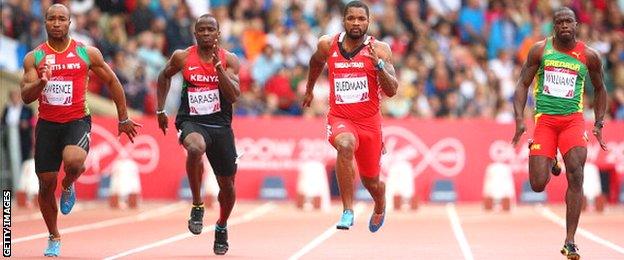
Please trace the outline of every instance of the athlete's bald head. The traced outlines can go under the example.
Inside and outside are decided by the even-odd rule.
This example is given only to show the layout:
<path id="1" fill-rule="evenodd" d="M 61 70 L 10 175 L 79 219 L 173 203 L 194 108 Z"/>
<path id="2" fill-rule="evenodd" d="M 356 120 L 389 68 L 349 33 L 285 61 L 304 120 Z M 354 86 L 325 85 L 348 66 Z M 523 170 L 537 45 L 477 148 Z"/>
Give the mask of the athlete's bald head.
<path id="1" fill-rule="evenodd" d="M 46 31 L 48 35 L 48 39 L 53 41 L 66 39 L 68 37 L 70 22 L 70 11 L 65 5 L 59 4 L 52 4 L 47 10 L 45 16 L 45 25 Z"/>
<path id="2" fill-rule="evenodd" d="M 70 16 L 70 11 L 68 7 L 62 4 L 57 3 L 50 6 L 47 10 L 45 15 L 46 19 L 50 13 L 57 13 L 65 15 L 68 19 Z"/>
<path id="3" fill-rule="evenodd" d="M 216 24 L 217 29 L 219 29 L 219 24 L 215 16 L 211 14 L 207 13 L 208 14 L 204 14 L 197 18 L 196 22 L 196 26 L 197 28 L 197 24 L 201 23 L 206 22 L 210 23 L 213 22 Z"/>
<path id="4" fill-rule="evenodd" d="M 576 33 L 577 25 L 576 18 L 575 14 L 573 10 L 567 7 L 563 7 L 555 11 L 553 18 L 553 28 L 555 36 L 555 39 L 561 42 L 569 42 L 574 41 Z"/>

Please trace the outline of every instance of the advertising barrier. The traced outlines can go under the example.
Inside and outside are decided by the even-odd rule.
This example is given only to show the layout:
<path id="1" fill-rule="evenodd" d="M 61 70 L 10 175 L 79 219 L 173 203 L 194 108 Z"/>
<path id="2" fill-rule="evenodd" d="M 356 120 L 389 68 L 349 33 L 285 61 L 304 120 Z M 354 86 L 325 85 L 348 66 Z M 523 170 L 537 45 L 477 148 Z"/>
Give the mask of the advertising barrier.
<path id="1" fill-rule="evenodd" d="M 390 164 L 398 160 L 408 161 L 412 167 L 417 196 L 423 200 L 427 200 L 431 185 L 436 179 L 448 179 L 455 182 L 459 201 L 481 201 L 485 168 L 492 162 L 503 162 L 512 166 L 517 192 L 523 181 L 528 180 L 528 150 L 526 141 L 532 132 L 531 124 L 521 143 L 515 148 L 509 143 L 514 132 L 514 124 L 498 124 L 491 120 L 472 119 L 464 120 L 384 119 L 383 126 L 385 153 L 382 157 L 382 171 Z M 309 160 L 317 160 L 327 164 L 330 169 L 335 160 L 336 153 L 326 140 L 325 120 L 321 118 L 310 119 L 281 117 L 264 118 L 235 118 L 233 126 L 236 138 L 236 145 L 239 156 L 236 183 L 237 197 L 241 199 L 257 199 L 262 179 L 267 176 L 280 176 L 284 179 L 289 197 L 294 198 L 298 165 Z M 126 136 L 117 137 L 117 120 L 113 118 L 94 117 L 91 138 L 91 146 L 86 165 L 87 170 L 78 180 L 78 195 L 82 198 L 96 198 L 100 178 L 109 173 L 113 161 L 117 158 L 128 156 L 137 162 L 141 174 L 142 194 L 143 199 L 175 199 L 185 172 L 185 151 L 178 142 L 178 137 L 171 118 L 169 132 L 164 136 L 153 117 L 137 118 L 143 126 L 132 144 Z M 601 170 L 610 173 L 612 193 L 618 184 L 617 173 L 624 173 L 624 122 L 609 122 L 603 132 L 609 151 L 602 151 L 591 133 L 591 123 L 586 126 L 590 138 L 588 149 L 588 161 L 597 164 Z M 552 178 L 546 190 L 550 201 L 562 202 L 565 194 L 566 181 L 564 174 Z"/>

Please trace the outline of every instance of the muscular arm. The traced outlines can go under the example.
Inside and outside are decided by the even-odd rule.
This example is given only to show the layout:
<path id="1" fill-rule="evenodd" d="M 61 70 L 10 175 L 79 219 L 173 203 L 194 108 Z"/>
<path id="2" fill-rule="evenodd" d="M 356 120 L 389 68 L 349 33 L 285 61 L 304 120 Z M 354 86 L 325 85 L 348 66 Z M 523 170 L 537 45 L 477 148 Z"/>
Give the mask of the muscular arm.
<path id="1" fill-rule="evenodd" d="M 332 36 L 325 35 L 320 38 L 318 43 L 316 52 L 311 56 L 309 63 L 309 70 L 306 88 L 306 93 L 312 93 L 316 81 L 322 72 L 325 66 L 331 44 Z"/>
<path id="2" fill-rule="evenodd" d="M 383 42 L 376 41 L 378 52 L 379 58 L 383 60 L 385 64 L 383 69 L 379 71 L 378 76 L 380 83 L 381 88 L 386 96 L 390 97 L 394 96 L 397 92 L 398 86 L 398 82 L 396 76 L 395 69 L 391 62 L 392 57 L 392 53 L 389 45 Z"/>
<path id="3" fill-rule="evenodd" d="M 161 72 L 158 77 L 157 84 L 157 110 L 161 111 L 164 109 L 166 98 L 170 88 L 171 77 L 177 73 L 183 68 L 184 60 L 189 53 L 185 50 L 176 50 L 172 55 L 168 62 L 166 63 L 165 67 Z"/>
<path id="4" fill-rule="evenodd" d="M 119 121 L 125 121 L 128 117 L 126 107 L 126 101 L 124 91 L 122 86 L 117 77 L 109 66 L 110 65 L 106 64 L 101 53 L 97 48 L 93 47 L 88 47 L 87 50 L 90 61 L 91 61 L 90 68 L 108 87 L 112 98 L 116 106 Z"/>
<path id="5" fill-rule="evenodd" d="M 24 103 L 29 104 L 38 99 L 41 93 L 47 82 L 47 80 L 43 80 L 39 77 L 37 69 L 34 63 L 34 56 L 32 52 L 29 52 L 25 57 L 23 63 L 24 71 L 24 75 L 20 84 L 21 90 L 21 95 Z"/>
<path id="6" fill-rule="evenodd" d="M 606 110 L 607 104 L 607 95 L 603 81 L 603 77 L 604 73 L 603 71 L 602 62 L 599 55 L 595 50 L 588 48 L 586 53 L 588 70 L 592 84 L 594 88 L 594 104 L 595 121 L 599 122 L 603 121 Z"/>
<path id="7" fill-rule="evenodd" d="M 239 79 L 238 75 L 240 67 L 239 61 L 235 54 L 228 52 L 226 57 L 227 65 L 227 69 L 225 69 L 221 66 L 217 66 L 216 70 L 219 78 L 219 88 L 222 93 L 227 100 L 231 103 L 235 103 L 240 95 Z"/>
<path id="8" fill-rule="evenodd" d="M 532 47 L 529 52 L 528 57 L 525 63 L 523 64 L 518 82 L 517 81 L 513 102 L 515 119 L 517 124 L 524 123 L 524 109 L 526 104 L 528 88 L 529 88 L 539 68 L 544 46 L 542 42 L 540 42 Z"/>

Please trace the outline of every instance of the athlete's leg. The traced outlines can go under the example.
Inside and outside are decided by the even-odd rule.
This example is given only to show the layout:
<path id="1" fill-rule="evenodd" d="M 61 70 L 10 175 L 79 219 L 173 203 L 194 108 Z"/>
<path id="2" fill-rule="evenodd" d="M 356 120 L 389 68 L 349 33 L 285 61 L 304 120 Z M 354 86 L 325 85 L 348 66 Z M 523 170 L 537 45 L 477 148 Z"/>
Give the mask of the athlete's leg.
<path id="1" fill-rule="evenodd" d="M 206 150 L 206 144 L 202 135 L 196 132 L 192 132 L 185 137 L 183 141 L 183 145 L 187 152 L 186 167 L 187 174 L 192 194 L 193 200 L 193 205 L 202 205 L 201 190 L 201 185 L 204 166 L 202 161 L 202 157 Z"/>
<path id="2" fill-rule="evenodd" d="M 231 176 L 217 176 L 217 181 L 219 185 L 220 189 L 218 195 L 218 199 L 220 206 L 220 216 L 217 222 L 218 225 L 222 227 L 227 227 L 227 221 L 231 213 L 235 203 L 236 197 L 234 184 L 235 179 L 235 175 Z"/>
<path id="3" fill-rule="evenodd" d="M 353 187 L 355 173 L 353 161 L 356 142 L 356 138 L 352 132 L 344 132 L 339 134 L 334 138 L 333 145 L 337 150 L 336 173 L 344 210 L 353 210 L 353 196 L 354 192 Z"/>
<path id="4" fill-rule="evenodd" d="M 587 153 L 586 147 L 574 147 L 567 152 L 564 156 L 564 160 L 566 168 L 566 176 L 568 181 L 568 185 L 566 193 L 566 229 L 567 233 L 565 243 L 574 243 L 574 237 L 578 224 L 580 216 L 583 197 L 583 170 L 586 159 Z"/>
<path id="5" fill-rule="evenodd" d="M 67 145 L 63 150 L 63 155 L 62 153 L 65 176 L 62 181 L 62 186 L 63 190 L 67 190 L 77 179 L 85 170 L 84 163 L 86 159 L 87 155 L 87 151 L 79 146 L 75 145 Z"/>
<path id="6" fill-rule="evenodd" d="M 554 164 L 554 160 L 546 156 L 538 155 L 530 155 L 529 158 L 529 178 L 532 189 L 536 192 L 543 192 L 550 179 L 550 173 L 551 169 Z"/>
<path id="7" fill-rule="evenodd" d="M 378 176 L 372 177 L 368 177 L 361 175 L 360 177 L 363 185 L 369 192 L 372 196 L 375 203 L 374 212 L 377 214 L 383 214 L 385 207 L 385 183 L 380 181 Z"/>
<path id="8" fill-rule="evenodd" d="M 45 222 L 50 234 L 55 238 L 60 238 L 60 234 L 58 230 L 57 223 L 57 217 L 58 209 L 55 198 L 55 192 L 57 185 L 57 178 L 58 172 L 45 172 L 37 174 L 39 181 L 39 188 L 38 201 L 41 212 Z"/>

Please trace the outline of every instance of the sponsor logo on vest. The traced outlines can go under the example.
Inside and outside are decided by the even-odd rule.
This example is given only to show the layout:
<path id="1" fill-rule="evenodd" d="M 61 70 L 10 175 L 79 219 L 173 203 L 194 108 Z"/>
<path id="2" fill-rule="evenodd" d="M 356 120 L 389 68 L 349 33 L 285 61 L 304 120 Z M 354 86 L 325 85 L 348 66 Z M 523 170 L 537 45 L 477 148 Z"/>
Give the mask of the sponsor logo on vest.
<path id="1" fill-rule="evenodd" d="M 54 64 L 50 65 L 50 69 L 53 70 L 58 70 L 71 69 L 71 70 L 75 69 L 79 69 L 81 68 L 81 64 L 79 63 L 68 63 L 66 64 Z"/>
<path id="2" fill-rule="evenodd" d="M 364 68 L 364 62 L 336 62 L 335 64 L 335 68 Z"/>

